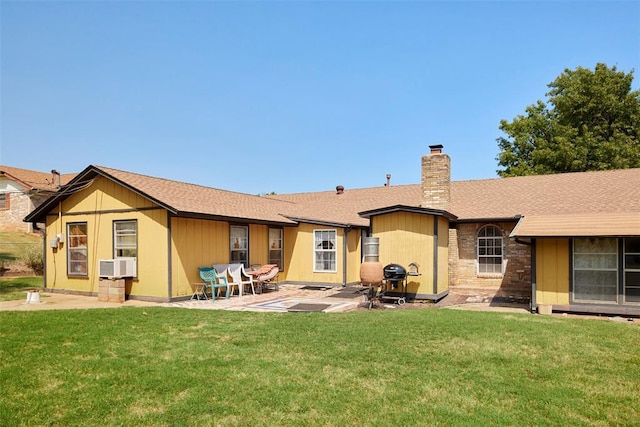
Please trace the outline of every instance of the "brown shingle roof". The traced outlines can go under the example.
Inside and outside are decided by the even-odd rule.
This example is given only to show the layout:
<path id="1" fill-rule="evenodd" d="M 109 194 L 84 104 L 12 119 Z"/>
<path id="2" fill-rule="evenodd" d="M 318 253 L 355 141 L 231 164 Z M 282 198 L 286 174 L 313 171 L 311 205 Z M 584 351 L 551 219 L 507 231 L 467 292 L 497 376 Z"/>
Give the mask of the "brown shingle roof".
<path id="1" fill-rule="evenodd" d="M 83 179 L 96 174 L 101 174 L 121 182 L 179 215 L 201 216 L 294 225 L 296 221 L 367 227 L 370 219 L 361 217 L 358 213 L 393 206 L 420 207 L 422 190 L 420 184 L 376 187 L 357 189 L 345 189 L 341 195 L 333 191 L 277 195 L 262 197 L 147 176 L 105 167 L 91 166 L 81 173 Z M 490 179 L 452 182 L 450 212 L 461 221 L 515 219 L 519 216 L 614 213 L 640 212 L 640 169 L 620 170 Z M 44 205 L 41 211 L 33 213 L 32 217 L 37 218 L 46 213 Z"/>
<path id="2" fill-rule="evenodd" d="M 455 181 L 451 183 L 451 202 L 449 211 L 461 221 L 470 220 L 515 218 L 520 215 L 626 212 L 640 212 L 640 169 L 619 170 L 489 179 L 466 181 Z M 333 191 L 270 196 L 282 200 L 293 202 L 300 205 L 298 214 L 300 218 L 331 219 L 335 222 L 366 225 L 365 221 L 357 221 L 354 216 L 359 212 L 396 205 L 421 206 L 421 184 L 357 189 L 345 189 L 342 195 Z"/>
<path id="3" fill-rule="evenodd" d="M 2 165 L 0 165 L 0 176 L 4 176 L 20 183 L 27 191 L 36 190 L 56 191 L 58 188 L 58 184 L 57 177 L 54 177 L 52 173 L 41 172 L 25 169 Z M 60 179 L 60 184 L 64 185 L 70 181 L 76 174 L 61 174 Z"/>
<path id="4" fill-rule="evenodd" d="M 526 216 L 522 218 L 512 232 L 510 237 L 523 237 L 527 238 L 538 237 L 584 237 L 597 236 L 601 237 L 610 236 L 634 236 L 640 234 L 640 212 L 632 212 L 630 213 L 603 213 L 579 214 Z"/>
<path id="5" fill-rule="evenodd" d="M 461 219 L 500 218 L 508 218 L 519 214 L 532 215 L 620 212 L 640 212 L 640 169 L 630 169 L 517 177 L 453 182 L 451 190 L 451 211 Z"/>
<path id="6" fill-rule="evenodd" d="M 360 217 L 359 212 L 397 205 L 420 206 L 420 199 L 421 189 L 420 185 L 403 185 L 388 187 L 376 187 L 360 189 L 345 189 L 342 194 L 338 194 L 334 191 L 277 195 L 268 197 L 293 203 L 293 207 L 288 211 L 289 215 L 302 220 L 361 226 L 369 226 L 369 219 Z"/>
<path id="7" fill-rule="evenodd" d="M 179 214 L 191 214 L 241 219 L 288 224 L 296 224 L 282 214 L 289 203 L 251 195 L 223 190 L 175 181 L 142 175 L 105 167 L 96 167 L 99 171 L 125 184 Z"/>

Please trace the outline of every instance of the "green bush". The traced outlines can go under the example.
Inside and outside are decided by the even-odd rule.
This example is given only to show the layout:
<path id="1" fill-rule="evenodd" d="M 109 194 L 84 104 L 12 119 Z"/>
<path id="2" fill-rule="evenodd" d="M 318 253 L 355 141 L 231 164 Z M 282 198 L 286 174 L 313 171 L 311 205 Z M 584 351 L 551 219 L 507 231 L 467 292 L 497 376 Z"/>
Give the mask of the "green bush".
<path id="1" fill-rule="evenodd" d="M 22 261 L 27 267 L 31 268 L 36 275 L 42 275 L 44 271 L 44 256 L 42 246 L 41 244 L 35 244 L 33 245 L 28 245 L 24 252 L 22 256 Z"/>

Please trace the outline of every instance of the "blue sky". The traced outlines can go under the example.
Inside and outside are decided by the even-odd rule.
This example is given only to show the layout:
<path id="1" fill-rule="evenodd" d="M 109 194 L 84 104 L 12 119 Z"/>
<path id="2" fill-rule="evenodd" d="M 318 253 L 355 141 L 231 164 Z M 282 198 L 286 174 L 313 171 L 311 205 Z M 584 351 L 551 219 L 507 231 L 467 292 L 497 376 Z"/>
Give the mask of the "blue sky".
<path id="1" fill-rule="evenodd" d="M 496 177 L 500 119 L 512 120 L 538 99 L 545 99 L 548 84 L 567 68 L 592 67 L 600 61 L 626 72 L 635 69 L 634 89 L 640 88 L 640 2 L 546 1 L 541 2 L 315 1 L 213 2 L 142 1 L 28 2 L 3 0 L 0 4 L 0 164 L 43 171 L 78 172 L 92 164 L 252 194 L 333 190 L 339 183 L 347 189 L 382 185 L 390 172 L 392 185 L 419 183 L 421 158 L 432 144 L 443 144 L 452 161 L 452 180 Z"/>

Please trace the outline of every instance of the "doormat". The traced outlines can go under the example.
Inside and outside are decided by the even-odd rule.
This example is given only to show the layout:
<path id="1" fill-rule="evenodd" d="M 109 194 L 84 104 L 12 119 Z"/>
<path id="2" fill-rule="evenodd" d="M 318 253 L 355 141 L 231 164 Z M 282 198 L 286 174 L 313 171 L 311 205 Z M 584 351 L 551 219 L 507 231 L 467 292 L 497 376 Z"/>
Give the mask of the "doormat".
<path id="1" fill-rule="evenodd" d="M 301 288 L 299 289 L 306 290 L 314 290 L 323 291 L 331 289 L 331 287 L 325 286 L 320 286 L 306 285 L 308 286 L 304 286 Z"/>
<path id="2" fill-rule="evenodd" d="M 359 292 L 353 293 L 355 292 L 340 292 L 333 294 L 328 296 L 328 297 L 341 298 L 349 299 L 358 298 L 362 296 L 363 294 Z"/>
<path id="3" fill-rule="evenodd" d="M 331 304 L 321 304 L 303 303 L 299 303 L 295 305 L 288 308 L 287 312 L 321 312 L 331 306 Z"/>

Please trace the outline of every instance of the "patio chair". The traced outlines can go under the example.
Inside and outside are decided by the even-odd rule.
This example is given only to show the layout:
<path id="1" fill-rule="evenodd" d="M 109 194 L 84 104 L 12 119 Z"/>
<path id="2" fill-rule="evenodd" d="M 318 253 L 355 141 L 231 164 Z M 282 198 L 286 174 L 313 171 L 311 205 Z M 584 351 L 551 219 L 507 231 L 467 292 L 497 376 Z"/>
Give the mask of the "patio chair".
<path id="1" fill-rule="evenodd" d="M 229 288 L 229 296 L 233 296 L 233 286 L 237 287 L 239 296 L 242 296 L 241 286 L 239 282 L 235 280 L 230 274 L 230 264 L 215 264 L 212 266 L 215 270 L 219 277 L 223 277 L 227 284 Z M 230 276 L 231 276 L 231 280 L 229 280 Z"/>
<path id="2" fill-rule="evenodd" d="M 199 273 L 201 278 L 205 284 L 204 291 L 205 295 L 209 288 L 211 292 L 212 301 L 216 299 L 216 294 L 217 292 L 219 297 L 220 288 L 226 288 L 226 299 L 230 299 L 229 298 L 230 287 L 227 281 L 226 276 L 218 275 L 213 267 L 199 267 Z"/>
<path id="3" fill-rule="evenodd" d="M 254 278 L 258 285 L 259 293 L 262 293 L 263 289 L 272 284 L 277 292 L 279 290 L 277 278 L 279 273 L 279 267 L 274 264 L 268 264 L 262 266 L 257 270 L 251 272 L 251 274 Z"/>
<path id="4" fill-rule="evenodd" d="M 251 290 L 252 294 L 255 295 L 255 290 L 253 281 L 253 277 L 246 272 L 243 264 L 229 264 L 228 272 L 232 279 L 232 282 L 238 284 L 240 288 L 240 295 L 242 296 L 245 286 L 249 285 Z"/>

